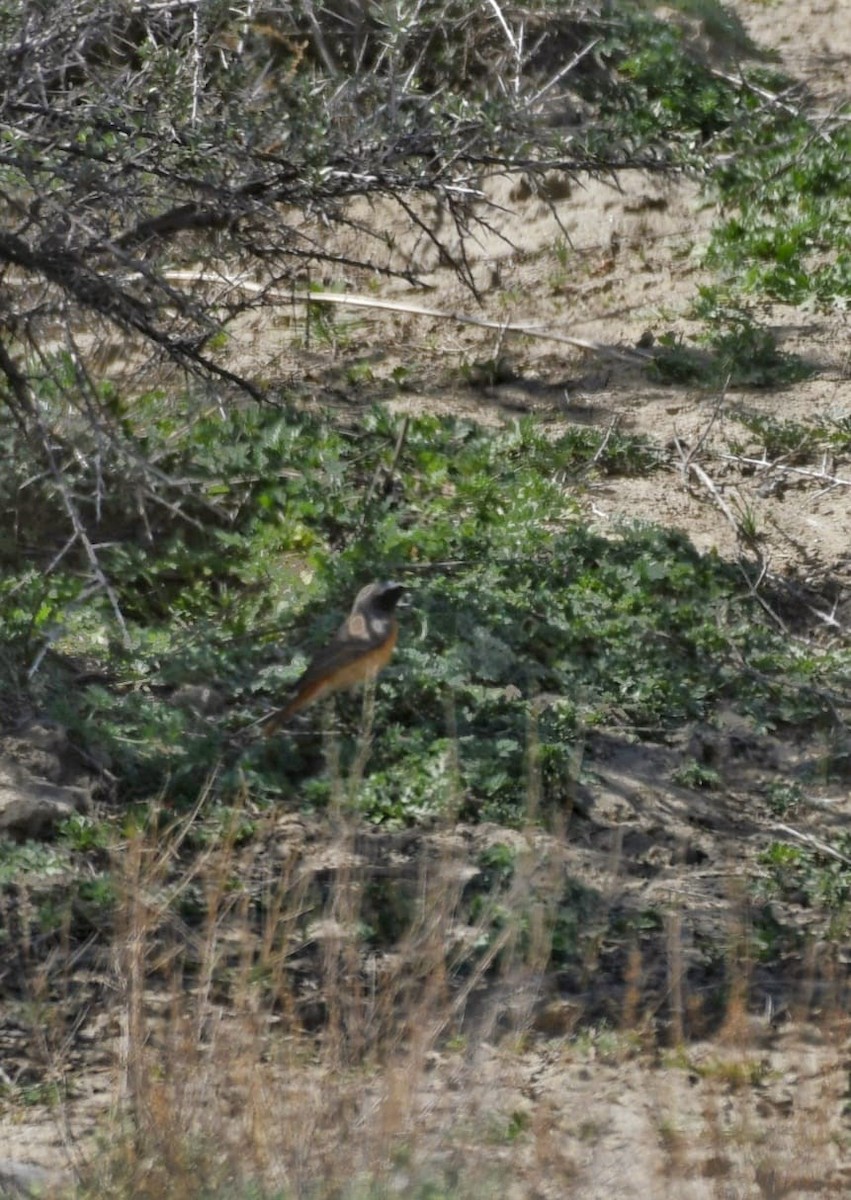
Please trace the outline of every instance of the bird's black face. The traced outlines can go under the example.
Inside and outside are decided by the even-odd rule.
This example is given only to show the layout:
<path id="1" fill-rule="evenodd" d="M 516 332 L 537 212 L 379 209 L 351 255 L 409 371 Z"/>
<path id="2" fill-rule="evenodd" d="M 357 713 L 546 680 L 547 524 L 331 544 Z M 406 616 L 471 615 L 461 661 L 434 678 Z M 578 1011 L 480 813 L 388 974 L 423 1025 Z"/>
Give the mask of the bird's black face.
<path id="1" fill-rule="evenodd" d="M 390 614 L 394 611 L 402 596 L 407 589 L 401 584 L 390 582 L 391 583 L 382 584 L 380 592 L 374 597 L 373 604 L 376 609 L 383 613 Z"/>

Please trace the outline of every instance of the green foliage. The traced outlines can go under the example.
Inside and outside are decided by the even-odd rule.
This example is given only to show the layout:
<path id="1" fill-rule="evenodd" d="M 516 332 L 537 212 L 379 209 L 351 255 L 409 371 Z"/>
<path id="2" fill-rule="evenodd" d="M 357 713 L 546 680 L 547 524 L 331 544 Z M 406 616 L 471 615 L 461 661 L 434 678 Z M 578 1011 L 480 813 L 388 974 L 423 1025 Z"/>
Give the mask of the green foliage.
<path id="1" fill-rule="evenodd" d="M 0 535 L 0 694 L 11 711 L 27 688 L 115 778 L 128 829 L 147 823 L 150 797 L 180 812 L 207 785 L 202 809 L 173 856 L 253 838 L 264 804 L 320 808 L 339 798 L 371 821 L 394 827 L 448 815 L 520 826 L 537 817 L 558 826 L 573 806 L 585 727 L 604 722 L 637 737 L 733 710 L 762 728 L 833 724 L 851 661 L 840 645 L 823 652 L 776 630 L 753 595 L 757 576 L 658 528 L 628 525 L 600 534 L 588 528 L 573 493 L 591 477 L 654 471 L 662 456 L 642 438 L 575 428 L 554 437 L 527 421 L 493 433 L 469 422 L 420 417 L 405 428 L 381 410 L 339 420 L 225 398 L 154 391 L 131 401 L 88 379 L 67 352 L 39 357 L 26 371 L 61 476 L 33 457 L 32 438 L 4 417 L 0 501 L 8 518 Z M 5 131 L 1 181 L 15 211 L 70 216 L 58 229 L 84 229 L 100 268 L 110 247 L 96 235 L 209 199 L 203 218 L 220 232 L 231 262 L 258 244 L 285 261 L 293 231 L 273 223 L 288 205 L 336 217 L 360 191 L 383 188 L 392 162 L 392 191 L 452 195 L 446 162 L 466 176 L 492 153 L 528 156 L 524 104 L 601 26 L 554 0 L 504 12 L 530 45 L 514 124 L 504 116 L 507 40 L 487 6 L 429 1 L 409 9 L 364 6 L 358 29 L 331 7 L 271 14 L 254 24 L 225 3 L 159 21 L 154 5 L 119 50 L 107 37 L 96 67 L 76 55 L 80 80 L 65 97 L 66 55 L 50 100 L 59 130 Z M 841 306 L 849 300 L 848 121 L 814 123 L 768 97 L 786 81 L 753 71 L 739 85 L 714 68 L 678 22 L 627 4 L 607 7 L 599 42 L 567 77 L 593 118 L 569 130 L 570 153 L 615 160 L 696 167 L 726 210 L 708 253 L 725 284 L 702 292 L 694 313 L 707 327 L 694 346 L 663 338 L 655 367 L 664 380 L 706 386 L 777 387 L 805 376 L 807 365 L 783 352 L 738 298 L 744 290 L 791 302 Z M 594 970 L 608 947 L 660 935 L 661 914 L 619 908 L 560 872 L 538 884 L 520 840 L 484 850 L 451 923 L 477 922 L 475 945 L 449 965 L 460 974 L 484 959 L 497 970 L 544 946 L 556 968 Z M 312 650 L 332 632 L 360 584 L 376 576 L 400 576 L 412 589 L 396 657 L 380 682 L 365 778 L 350 770 L 360 748 L 360 700 L 341 697 L 329 722 L 313 709 L 269 743 L 253 737 L 255 723 L 284 696 Z M 78 815 L 63 823 L 57 845 L 0 846 L 0 885 L 37 890 L 31 925 L 46 934 L 110 923 L 119 893 L 105 872 L 71 882 L 75 855 L 104 860 L 112 830 Z M 800 900 L 847 925 L 851 844 L 840 838 L 837 852 L 774 844 L 763 858 L 765 896 Z M 357 936 L 378 948 L 401 942 L 422 916 L 420 886 L 397 874 L 365 882 Z M 818 427 L 745 413 L 740 419 L 769 456 L 803 460 L 818 447 L 851 448 L 849 419 Z M 168 285 L 166 327 L 182 345 L 220 351 L 227 338 L 209 314 L 238 311 L 236 300 L 178 306 Z M 327 305 L 309 304 L 306 337 L 312 348 L 354 349 L 354 322 Z M 672 6 L 702 19 L 704 31 L 746 53 L 752 49 L 733 14 L 712 0 L 680 0 Z M 186 876 L 174 899 L 176 918 L 193 926 L 210 907 L 203 879 Z M 146 278 L 133 295 L 139 313 L 154 311 L 156 256 L 133 240 L 121 246 L 120 273 L 143 247 Z M 260 913 L 269 893 L 230 870 L 219 885 Z M 68 496 L 95 542 L 104 577 L 95 584 L 79 533 L 69 526 Z M 797 785 L 774 781 L 763 792 L 771 811 L 783 816 L 802 800 Z M 722 781 L 711 767 L 688 761 L 674 780 L 711 793 Z M 498 357 L 461 369 L 472 385 L 508 378 L 509 362 Z M 539 121 L 535 103 L 535 153 L 564 151 L 558 122 Z M 371 360 L 351 358 L 340 375 L 349 389 L 373 383 Z M 516 1111 L 492 1131 L 501 1145 L 523 1137 L 528 1118 Z M 221 1189 L 201 1168 L 213 1156 L 201 1145 L 188 1171 L 211 1196 Z M 784 940 L 767 915 L 754 941 L 768 955 Z M 75 149 L 56 171 L 31 150 L 46 145 Z M 434 1183 L 411 1182 L 412 1195 L 456 1195 L 439 1174 Z M 174 254 L 210 249 L 185 229 Z M 351 1195 L 384 1194 L 378 1183 L 352 1181 Z M 753 510 L 742 509 L 740 532 L 758 537 Z M 415 373 L 397 365 L 394 383 L 413 391 Z M 15 36 L 9 42 L 42 47 L 38 30 Z M 537 57 L 548 20 L 557 35 Z M 104 203 L 120 194 L 120 215 Z"/>
<path id="2" fill-rule="evenodd" d="M 589 930 L 593 929 L 604 909 L 602 899 L 598 893 L 577 881 L 569 879 L 566 884 L 556 913 L 551 935 L 552 941 L 552 963 L 558 966 L 573 964 L 580 958 L 583 945 L 589 938 Z"/>
<path id="3" fill-rule="evenodd" d="M 0 887 L 13 882 L 43 880 L 64 876 L 70 869 L 70 857 L 66 852 L 54 846 L 32 841 L 26 841 L 20 844 L 0 839 Z"/>
<path id="4" fill-rule="evenodd" d="M 657 529 L 625 528 L 606 538 L 583 527 L 570 487 L 592 473 L 614 476 L 652 470 L 660 457 L 641 439 L 577 428 L 552 439 L 529 421 L 494 434 L 465 421 L 417 418 L 394 457 L 399 427 L 385 412 L 366 413 L 351 428 L 283 407 L 209 404 L 209 397 L 153 391 L 130 402 L 82 377 L 76 360 L 64 352 L 40 359 L 28 373 L 46 419 L 67 421 L 61 470 L 83 520 L 97 530 L 98 557 L 113 592 L 81 590 L 81 545 L 69 549 L 65 498 L 51 474 L 34 468 L 27 440 L 11 421 L 0 427 L 0 442 L 9 462 L 0 493 L 15 527 L 31 529 L 35 551 L 1 533 L 0 633 L 5 647 L 0 684 L 12 699 L 32 668 L 54 714 L 118 775 L 126 795 L 189 798 L 213 771 L 223 797 L 245 785 L 256 798 L 322 806 L 332 791 L 318 737 L 282 737 L 267 745 L 251 741 L 245 730 L 279 699 L 365 579 L 401 574 L 414 596 L 394 666 L 381 678 L 376 739 L 357 803 L 372 819 L 399 824 L 445 810 L 520 821 L 526 801 L 530 706 L 534 700 L 543 805 L 558 808 L 574 798 L 574 749 L 584 725 L 613 716 L 645 728 L 705 717 L 723 700 L 768 724 L 829 718 L 816 684 L 844 661 L 839 649 L 821 659 L 767 626 L 740 571 Z M 782 352 L 736 298 L 742 287 L 768 287 L 784 298 L 842 299 L 848 122 L 814 129 L 806 115 L 764 98 L 783 81 L 762 69 L 735 81 L 709 66 L 684 21 L 655 19 L 643 6 L 623 4 L 603 24 L 594 57 L 570 74 L 571 86 L 600 111 L 587 136 L 628 159 L 653 144 L 664 161 L 699 165 L 733 217 L 711 251 L 729 283 L 703 291 L 694 312 L 708 328 L 695 347 L 663 339 L 655 367 L 664 379 L 708 386 L 777 386 L 803 376 L 806 365 Z M 493 68 L 506 44 L 490 19 L 461 4 L 449 37 L 444 4 L 418 8 L 416 22 L 370 9 L 358 35 L 363 77 L 340 89 L 333 120 L 320 100 L 329 93 L 310 30 L 305 47 L 249 29 L 225 6 L 210 11 L 199 43 L 208 84 L 200 95 L 191 85 L 184 54 L 194 32 L 186 22 L 137 46 L 139 100 L 111 93 L 87 92 L 78 142 L 94 162 L 118 162 L 125 141 L 141 152 L 157 136 L 146 99 L 152 86 L 168 92 L 166 110 L 186 135 L 163 146 L 161 169 L 134 198 L 139 217 L 161 203 L 154 180 L 197 173 L 211 187 L 228 175 L 228 155 L 210 159 L 211 143 L 235 152 L 279 138 L 278 158 L 296 163 L 299 178 L 321 184 L 334 146 L 347 145 L 364 112 L 379 149 L 390 107 L 403 121 L 392 137 L 422 136 L 422 104 L 377 105 L 387 79 L 409 78 L 416 95 L 427 94 L 429 72 L 460 83 L 428 101 L 442 138 L 475 122 L 493 134 L 500 130 L 500 72 L 467 70 L 471 47 Z M 753 50 L 733 15 L 709 0 L 679 5 L 739 55 Z M 327 306 L 311 305 L 309 336 L 338 346 L 348 329 Z M 344 773 L 355 754 L 358 703 L 343 699 L 340 750 Z M 342 64 L 353 51 L 349 31 L 323 9 L 325 46 Z M 154 462 L 163 482 L 157 503 L 139 514 L 141 464 Z M 558 5 L 543 3 L 530 16 L 564 39 L 585 27 L 562 25 Z M 244 104 L 260 70 L 279 82 L 264 105 Z M 110 421 L 111 440 L 67 399 L 82 396 Z M 762 433 L 779 450 L 793 434 L 777 421 Z M 348 384 L 369 380 L 367 361 L 350 364 Z M 552 78 L 551 64 L 529 59 L 530 77 Z M 214 694 L 211 708 L 187 697 L 190 688 Z M 733 268 L 733 259 L 761 266 L 752 278 Z M 837 422 L 834 445 L 848 446 L 849 430 Z M 229 52 L 237 22 L 244 55 Z M 123 79 L 120 56 L 105 74 Z M 83 666 L 88 683 L 68 687 Z M 127 628 L 116 627 L 113 599 Z M 142 189 L 141 170 L 126 185 Z"/>
<path id="5" fill-rule="evenodd" d="M 540 695 L 535 722 L 543 810 L 572 804 L 575 786 L 575 749 L 583 726 L 616 714 L 642 728 L 708 717 L 719 702 L 733 704 L 766 726 L 828 718 L 815 685 L 833 664 L 780 636 L 765 621 L 738 568 L 696 551 L 683 536 L 648 527 L 624 527 L 613 538 L 591 533 L 580 519 L 568 482 L 589 470 L 632 470 L 650 457 L 643 443 L 612 437 L 600 459 L 601 433 L 581 429 L 552 438 L 530 421 L 493 433 L 462 420 L 412 419 L 389 478 L 385 476 L 400 430 L 385 412 L 366 413 L 355 431 L 333 427 L 320 417 L 251 407 L 203 418 L 164 435 L 156 420 L 146 431 L 150 449 L 164 436 L 162 460 L 175 472 L 190 461 L 201 492 L 216 496 L 222 518 L 201 528 L 173 521 L 151 545 L 128 537 L 103 546 L 100 557 L 127 625 L 129 644 L 121 644 L 104 594 L 80 600 L 74 574 L 59 568 L 0 603 L 0 621 L 28 632 L 10 643 L 23 671 L 45 635 L 34 620 L 48 588 L 53 654 L 41 663 L 38 679 L 54 715 L 120 778 L 124 797 L 152 795 L 164 788 L 173 799 L 193 799 L 213 770 L 222 799 L 246 785 L 255 798 L 317 806 L 327 803 L 333 782 L 324 770 L 318 713 L 295 725 L 315 734 L 252 740 L 250 726 L 283 697 L 309 653 L 332 633 L 358 587 L 368 578 L 401 576 L 412 590 L 412 607 L 401 614 L 400 650 L 379 683 L 376 734 L 356 805 L 373 820 L 401 824 L 451 809 L 463 815 L 519 822 L 526 808 L 530 702 Z M 361 701 L 341 697 L 340 760 L 344 778 L 355 751 Z M 68 671 L 82 658 L 92 681 L 68 689 Z M 67 832 L 73 843 L 100 835 L 82 824 Z M 115 520 L 126 521 L 126 512 L 115 496 Z"/>
<path id="6" fill-rule="evenodd" d="M 0 638 L 4 646 L 3 663 L 8 664 L 15 662 L 21 667 L 34 656 L 46 637 L 50 636 L 56 623 L 65 619 L 81 589 L 80 582 L 67 575 L 52 575 L 48 577 L 36 569 L 21 564 L 16 572 L 8 572 L 0 581 Z"/>
<path id="7" fill-rule="evenodd" d="M 721 786 L 721 776 L 717 770 L 694 760 L 683 763 L 673 774 L 673 782 L 681 786 L 699 790 L 715 790 Z"/>
<path id="8" fill-rule="evenodd" d="M 763 789 L 768 806 L 773 814 L 780 817 L 792 816 L 798 811 L 804 798 L 804 794 L 799 784 L 780 779 L 774 779 L 767 782 Z"/>
<path id="9" fill-rule="evenodd" d="M 665 382 L 692 384 L 717 390 L 726 386 L 760 388 L 777 387 L 808 377 L 813 370 L 798 357 L 779 350 L 772 332 L 756 324 L 747 310 L 723 297 L 717 289 L 706 287 L 700 290 L 700 297 L 694 308 L 694 316 L 705 321 L 708 327 L 698 340 L 698 345 L 689 345 L 670 334 L 660 337 L 658 350 L 653 361 L 653 369 Z"/>
<path id="10" fill-rule="evenodd" d="M 630 13 L 627 8 L 625 19 L 615 29 L 605 47 L 622 80 L 631 86 L 622 87 L 610 94 L 609 102 L 622 119 L 622 128 L 635 138 L 658 138 L 693 153 L 708 138 L 728 128 L 736 117 L 739 99 L 735 89 L 718 76 L 690 50 L 684 28 L 671 20 L 659 20 L 646 13 Z"/>
<path id="11" fill-rule="evenodd" d="M 687 25 L 638 11 L 631 14 L 628 5 L 605 42 L 603 53 L 616 70 L 618 83 L 601 96 L 603 110 L 616 115 L 619 135 L 638 144 L 660 140 L 670 158 L 693 165 L 702 172 L 713 197 L 723 206 L 724 218 L 713 231 L 706 261 L 725 275 L 729 287 L 789 303 L 845 307 L 851 297 L 851 218 L 847 199 L 851 191 L 851 135 L 847 108 L 828 118 L 810 115 L 803 100 L 790 98 L 791 80 L 767 68 L 738 65 L 740 79 L 716 69 L 689 40 Z M 714 37 L 740 43 L 734 58 L 740 63 L 757 53 L 740 30 L 731 26 L 732 14 L 715 5 L 724 20 L 713 19 Z"/>
<path id="12" fill-rule="evenodd" d="M 82 814 L 75 814 L 59 824 L 59 835 L 60 841 L 74 851 L 83 853 L 95 850 L 104 850 L 109 846 L 111 839 L 110 829 L 106 823 Z"/>
<path id="13" fill-rule="evenodd" d="M 785 303 L 799 304 L 809 302 L 825 306 L 847 306 L 851 295 L 851 216 L 847 199 L 851 191 L 851 131 L 846 114 L 838 114 L 836 122 L 816 122 L 779 104 L 767 107 L 758 120 L 729 132 L 718 148 L 727 155 L 712 179 L 726 210 L 734 212 L 714 230 L 708 257 L 709 264 L 726 272 L 745 291 L 758 292 Z"/>
<path id="14" fill-rule="evenodd" d="M 66 1100 L 65 1088 L 58 1083 L 50 1081 L 39 1081 L 8 1089 L 8 1095 L 20 1104 L 29 1107 L 56 1109 Z"/>
<path id="15" fill-rule="evenodd" d="M 760 890 L 767 897 L 780 897 L 832 915 L 834 919 L 841 914 L 847 920 L 851 895 L 851 838 L 846 834 L 840 834 L 825 850 L 805 845 L 795 845 L 783 842 L 774 842 L 760 857 L 760 862 L 766 874 L 760 884 Z M 829 853 L 831 849 L 836 852 L 836 856 Z"/>
<path id="16" fill-rule="evenodd" d="M 782 458 L 784 463 L 791 465 L 811 461 L 818 454 L 828 450 L 838 454 L 845 453 L 851 448 L 851 423 L 847 418 L 836 421 L 825 421 L 787 419 L 767 413 L 738 409 L 731 415 L 757 438 L 760 453 L 768 460 L 773 461 Z"/>

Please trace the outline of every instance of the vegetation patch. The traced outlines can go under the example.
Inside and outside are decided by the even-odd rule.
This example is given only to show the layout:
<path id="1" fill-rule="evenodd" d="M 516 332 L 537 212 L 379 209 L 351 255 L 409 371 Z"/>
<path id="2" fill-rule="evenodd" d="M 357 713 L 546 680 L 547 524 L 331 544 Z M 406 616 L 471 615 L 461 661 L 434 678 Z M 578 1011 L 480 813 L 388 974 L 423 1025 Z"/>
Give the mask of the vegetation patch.
<path id="1" fill-rule="evenodd" d="M 254 722 L 282 699 L 312 648 L 327 638 L 358 588 L 371 577 L 400 577 L 412 590 L 397 658 L 379 685 L 376 736 L 357 805 L 375 821 L 406 824 L 455 805 L 465 815 L 515 822 L 524 815 L 530 730 L 538 741 L 543 803 L 558 807 L 569 803 L 576 787 L 577 745 L 585 725 L 614 722 L 651 730 L 711 717 L 718 704 L 732 704 L 764 728 L 831 720 L 821 689 L 844 661 L 839 651 L 820 655 L 779 633 L 753 596 L 751 568 L 697 553 L 683 536 L 650 527 L 623 527 L 612 538 L 591 532 L 578 515 L 577 496 L 595 472 L 609 474 L 658 464 L 636 440 L 579 429 L 552 438 L 529 420 L 495 433 L 463 421 L 422 418 L 400 424 L 376 411 L 349 430 L 291 410 L 254 410 L 199 418 L 185 434 L 146 432 L 150 453 L 160 438 L 158 461 L 171 475 L 184 470 L 190 453 L 199 496 L 215 499 L 218 521 L 160 524 L 153 540 L 109 537 L 109 525 L 127 522 L 128 508 L 117 491 L 104 509 L 101 559 L 111 592 L 90 595 L 68 559 L 47 573 L 9 572 L 2 611 L 10 687 L 29 673 L 43 700 L 89 754 L 108 764 L 127 795 L 145 796 L 161 789 L 190 803 L 214 765 L 223 795 L 249 784 L 254 796 L 312 806 L 326 804 L 333 781 L 322 768 L 321 719 L 315 712 L 270 743 L 255 739 Z M 360 701 L 341 700 L 342 769 L 353 760 Z M 116 637 L 113 605 L 122 616 L 127 641 Z M 58 503 L 47 484 L 42 503 Z"/>

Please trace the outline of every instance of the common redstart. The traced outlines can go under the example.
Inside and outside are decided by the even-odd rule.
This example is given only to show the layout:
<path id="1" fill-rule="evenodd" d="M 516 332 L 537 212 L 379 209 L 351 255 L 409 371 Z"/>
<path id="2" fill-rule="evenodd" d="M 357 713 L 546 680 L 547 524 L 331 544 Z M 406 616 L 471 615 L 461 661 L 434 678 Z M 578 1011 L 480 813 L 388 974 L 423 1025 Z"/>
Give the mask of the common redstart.
<path id="1" fill-rule="evenodd" d="M 330 642 L 317 653 L 297 683 L 294 698 L 283 708 L 272 714 L 263 725 L 266 737 L 275 732 L 297 712 L 325 696 L 339 690 L 353 687 L 366 680 L 374 679 L 391 658 L 397 640 L 398 630 L 395 609 L 405 589 L 403 585 L 391 582 L 375 582 L 363 588 L 358 594 L 349 615 Z"/>

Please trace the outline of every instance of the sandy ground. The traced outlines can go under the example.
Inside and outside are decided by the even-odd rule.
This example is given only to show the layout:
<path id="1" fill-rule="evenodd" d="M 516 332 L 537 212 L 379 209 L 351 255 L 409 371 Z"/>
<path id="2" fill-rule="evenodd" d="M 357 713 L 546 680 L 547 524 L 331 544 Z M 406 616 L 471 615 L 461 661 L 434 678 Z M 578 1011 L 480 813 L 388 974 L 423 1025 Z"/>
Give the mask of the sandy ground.
<path id="1" fill-rule="evenodd" d="M 557 429 L 567 423 L 597 424 L 645 435 L 669 450 L 669 471 L 646 479 L 620 479 L 581 497 L 590 520 L 605 530 L 624 518 L 658 521 L 686 530 L 699 549 L 734 556 L 743 549 L 732 514 L 747 513 L 759 530 L 760 552 L 768 571 L 797 580 L 849 579 L 847 530 L 851 524 L 851 470 L 837 471 L 829 453 L 799 464 L 797 473 L 729 461 L 730 442 L 739 441 L 743 457 L 761 457 L 761 446 L 734 416 L 738 410 L 791 421 L 838 419 L 851 413 L 851 358 L 848 313 L 827 314 L 762 304 L 756 316 L 775 331 L 781 348 L 799 355 L 815 368 L 814 378 L 779 389 L 730 388 L 726 394 L 649 382 L 641 363 L 549 342 L 544 333 L 589 340 L 611 351 L 630 350 L 667 334 L 693 338 L 702 327 L 688 316 L 698 285 L 710 278 L 699 266 L 715 214 L 692 180 L 663 180 L 636 172 L 612 181 L 575 182 L 555 172 L 535 195 L 522 179 L 486 178 L 480 185 L 497 207 L 488 212 L 488 229 L 477 229 L 464 243 L 464 253 L 482 300 L 478 307 L 422 232 L 412 233 L 407 215 L 387 204 L 364 205 L 358 215 L 374 221 L 390 240 L 383 265 L 414 267 L 424 289 L 384 282 L 379 297 L 500 323 L 537 327 L 543 335 L 535 340 L 508 332 L 476 329 L 412 314 L 335 308 L 340 378 L 329 377 L 327 346 L 304 349 L 303 310 L 282 306 L 276 331 L 266 318 L 247 318 L 234 330 L 238 367 L 263 373 L 286 381 L 320 403 L 386 400 L 399 411 L 447 412 L 494 424 L 533 412 Z M 822 2 L 734 5 L 757 44 L 780 51 L 782 64 L 805 80 L 826 110 L 849 92 L 844 73 L 850 39 L 847 4 Z M 505 364 L 506 381 L 490 386 L 469 387 L 497 359 Z M 416 367 L 417 392 L 402 394 L 391 380 L 400 367 Z M 711 486 L 683 468 L 683 459 L 697 448 Z M 452 239 L 448 218 L 435 207 L 432 219 L 457 257 L 461 242 Z M 348 289 L 369 293 L 364 280 L 348 279 Z M 352 386 L 351 365 L 366 378 L 360 388 Z M 341 252 L 355 246 L 343 238 Z"/>

